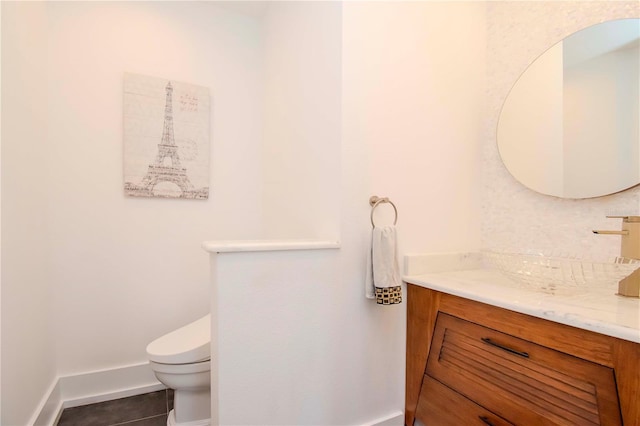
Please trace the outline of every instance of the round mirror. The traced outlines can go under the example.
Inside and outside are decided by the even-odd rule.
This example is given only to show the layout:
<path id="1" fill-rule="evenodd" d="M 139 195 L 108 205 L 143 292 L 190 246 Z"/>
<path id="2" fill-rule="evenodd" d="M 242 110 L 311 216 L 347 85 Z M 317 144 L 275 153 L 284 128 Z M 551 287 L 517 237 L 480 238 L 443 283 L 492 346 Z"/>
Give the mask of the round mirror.
<path id="1" fill-rule="evenodd" d="M 622 191 L 640 183 L 640 106 L 640 19 L 621 19 L 592 26 L 573 34 L 549 49 L 528 67 L 512 88 L 503 106 L 497 129 L 497 139 L 500 155 L 509 172 L 524 185 L 540 193 L 566 198 L 590 198 Z"/>

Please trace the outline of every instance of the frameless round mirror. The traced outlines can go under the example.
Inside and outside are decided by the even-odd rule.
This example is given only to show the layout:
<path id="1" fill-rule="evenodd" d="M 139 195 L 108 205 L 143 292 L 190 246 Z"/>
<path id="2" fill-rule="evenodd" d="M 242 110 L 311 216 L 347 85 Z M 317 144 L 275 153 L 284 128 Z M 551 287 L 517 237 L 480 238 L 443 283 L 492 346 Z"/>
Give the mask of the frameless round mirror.
<path id="1" fill-rule="evenodd" d="M 517 81 L 505 101 L 498 123 L 497 139 L 500 155 L 509 172 L 524 185 L 540 193 L 566 198 L 590 198 L 622 191 L 640 183 L 640 106 L 640 19 L 622 19 L 598 24 L 575 33 L 549 49 L 531 64 Z"/>

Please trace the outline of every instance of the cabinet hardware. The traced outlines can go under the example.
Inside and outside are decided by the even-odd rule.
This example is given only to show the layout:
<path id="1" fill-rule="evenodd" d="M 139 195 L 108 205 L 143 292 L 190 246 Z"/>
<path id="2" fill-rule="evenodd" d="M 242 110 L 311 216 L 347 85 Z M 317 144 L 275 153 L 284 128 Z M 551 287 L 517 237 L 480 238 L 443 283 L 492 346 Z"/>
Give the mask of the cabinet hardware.
<path id="1" fill-rule="evenodd" d="M 525 358 L 529 358 L 529 354 L 526 352 L 516 350 L 500 344 L 493 341 L 489 338 L 484 337 L 480 339 L 486 343 L 493 346 L 508 352 Z"/>
<path id="2" fill-rule="evenodd" d="M 484 423 L 489 426 L 494 426 L 494 425 L 490 420 L 488 417 L 484 416 L 479 416 L 479 419 Z"/>

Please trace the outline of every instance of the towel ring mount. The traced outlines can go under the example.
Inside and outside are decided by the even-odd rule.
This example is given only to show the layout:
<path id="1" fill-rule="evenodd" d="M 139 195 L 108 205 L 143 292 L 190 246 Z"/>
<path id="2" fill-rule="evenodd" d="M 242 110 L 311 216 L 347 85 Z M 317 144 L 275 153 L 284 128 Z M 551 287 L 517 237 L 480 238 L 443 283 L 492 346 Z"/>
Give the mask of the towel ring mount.
<path id="1" fill-rule="evenodd" d="M 371 225 L 375 228 L 374 216 L 374 212 L 377 206 L 381 204 L 388 203 L 393 207 L 395 215 L 394 222 L 394 227 L 397 223 L 398 217 L 398 212 L 396 207 L 394 203 L 387 198 L 389 197 L 379 197 L 374 195 L 369 198 L 369 203 L 372 207 L 371 212 Z"/>

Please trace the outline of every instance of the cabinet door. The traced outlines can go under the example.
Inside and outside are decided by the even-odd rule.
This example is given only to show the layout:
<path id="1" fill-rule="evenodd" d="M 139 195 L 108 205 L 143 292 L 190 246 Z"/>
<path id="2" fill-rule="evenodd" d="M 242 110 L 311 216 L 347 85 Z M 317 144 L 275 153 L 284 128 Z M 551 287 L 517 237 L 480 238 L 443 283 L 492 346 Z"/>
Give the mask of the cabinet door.
<path id="1" fill-rule="evenodd" d="M 621 419 L 614 374 L 612 369 L 578 358 L 440 312 L 438 316 L 425 373 L 469 399 L 515 424 L 526 425 L 621 425 Z"/>
<path id="2" fill-rule="evenodd" d="M 436 426 L 512 426 L 512 424 L 447 387 L 429 376 L 425 375 L 416 412 L 416 421 L 413 425 Z"/>

